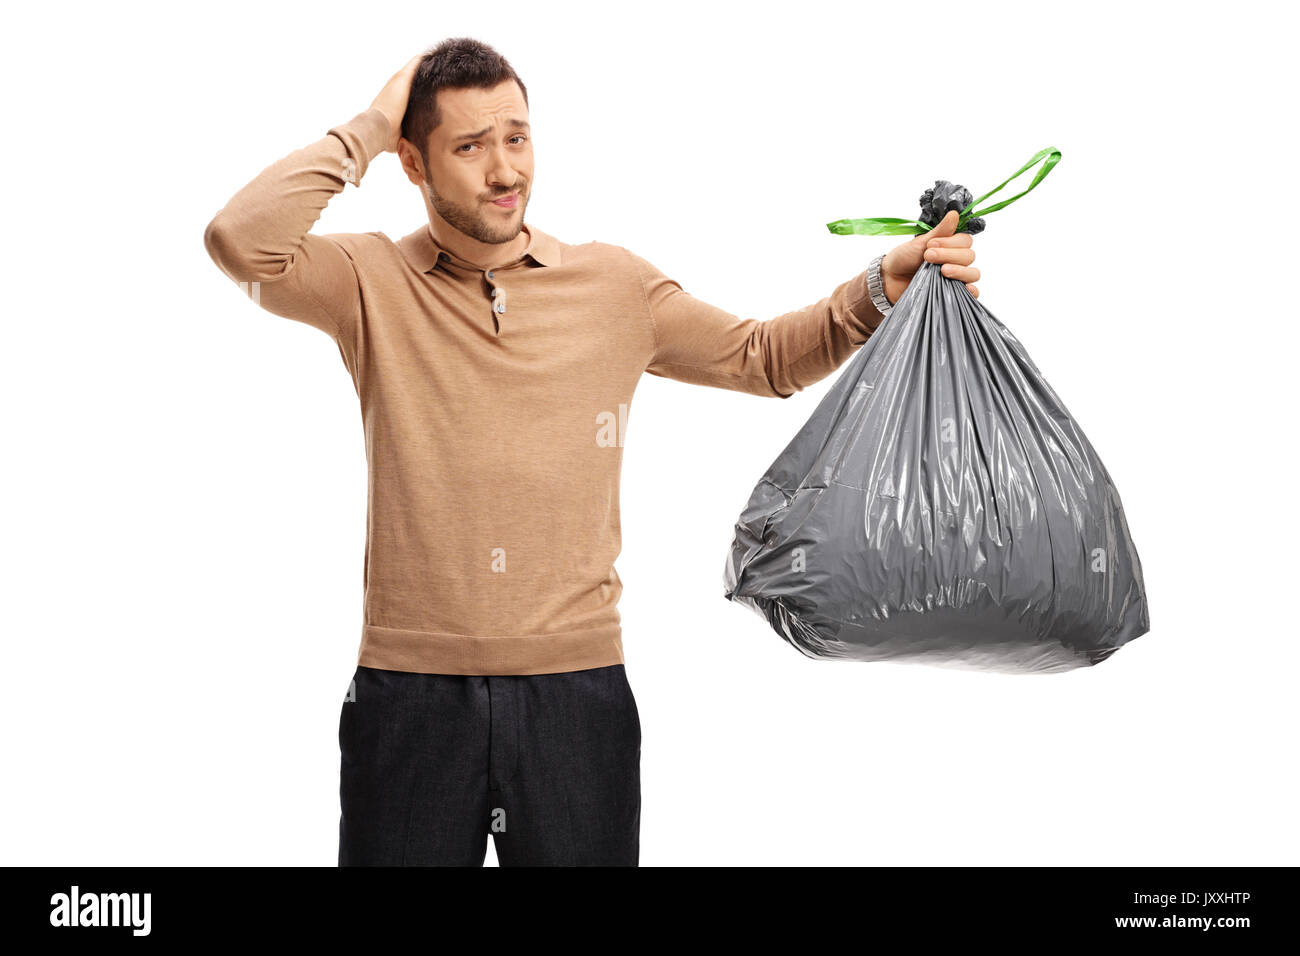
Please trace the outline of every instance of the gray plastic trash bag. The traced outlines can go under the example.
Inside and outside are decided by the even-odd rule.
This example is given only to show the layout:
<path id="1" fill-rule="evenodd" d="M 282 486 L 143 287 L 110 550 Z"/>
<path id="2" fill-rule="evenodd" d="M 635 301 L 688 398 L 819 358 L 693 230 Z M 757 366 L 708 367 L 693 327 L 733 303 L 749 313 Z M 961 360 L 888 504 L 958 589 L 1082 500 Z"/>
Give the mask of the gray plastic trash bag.
<path id="1" fill-rule="evenodd" d="M 758 612 L 788 642 L 810 658 L 921 663 L 1012 672 L 1054 672 L 1098 663 L 1150 629 L 1142 570 L 1115 485 L 1088 440 L 1016 338 L 963 285 L 926 262 L 878 329 L 851 359 L 817 409 L 760 480 L 738 521 L 724 573 L 725 596 Z"/>

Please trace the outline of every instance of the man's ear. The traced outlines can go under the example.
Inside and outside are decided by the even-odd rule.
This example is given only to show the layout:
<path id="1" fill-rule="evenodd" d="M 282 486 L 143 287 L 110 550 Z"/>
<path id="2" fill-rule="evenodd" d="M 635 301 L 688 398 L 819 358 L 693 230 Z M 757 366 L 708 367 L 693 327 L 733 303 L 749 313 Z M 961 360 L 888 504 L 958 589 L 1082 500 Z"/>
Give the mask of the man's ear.
<path id="1" fill-rule="evenodd" d="M 401 166 L 411 184 L 422 185 L 426 180 L 423 159 L 419 152 L 411 142 L 403 137 L 399 137 L 398 146 L 398 154 Z"/>

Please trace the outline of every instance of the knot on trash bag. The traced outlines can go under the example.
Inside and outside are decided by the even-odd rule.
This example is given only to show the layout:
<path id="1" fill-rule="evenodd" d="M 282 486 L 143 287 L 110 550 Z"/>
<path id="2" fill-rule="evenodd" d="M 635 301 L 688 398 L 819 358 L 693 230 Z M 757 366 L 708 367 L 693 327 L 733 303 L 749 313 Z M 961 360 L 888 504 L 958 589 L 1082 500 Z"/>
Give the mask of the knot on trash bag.
<path id="1" fill-rule="evenodd" d="M 955 211 L 959 213 L 973 202 L 973 195 L 967 188 L 944 180 L 936 180 L 933 188 L 926 189 L 919 200 L 923 211 L 918 220 L 934 229 L 949 211 Z M 972 218 L 958 228 L 958 232 L 977 234 L 984 230 L 986 221 L 982 218 Z"/>

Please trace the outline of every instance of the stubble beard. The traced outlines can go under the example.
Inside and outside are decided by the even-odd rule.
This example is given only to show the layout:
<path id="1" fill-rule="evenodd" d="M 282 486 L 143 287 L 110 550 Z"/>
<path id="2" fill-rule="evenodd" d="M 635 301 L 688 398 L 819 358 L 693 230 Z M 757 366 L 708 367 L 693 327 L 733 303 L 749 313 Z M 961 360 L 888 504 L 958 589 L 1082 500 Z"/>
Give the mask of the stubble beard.
<path id="1" fill-rule="evenodd" d="M 522 232 L 523 217 L 522 212 L 526 202 L 525 192 L 522 186 L 518 187 L 520 194 L 517 200 L 517 207 L 521 213 L 517 219 L 513 216 L 506 220 L 496 223 L 489 221 L 488 211 L 479 208 L 469 209 L 462 205 L 445 199 L 437 194 L 430 178 L 425 179 L 425 192 L 430 204 L 440 217 L 457 230 L 478 241 L 487 244 L 503 244 L 513 240 Z"/>

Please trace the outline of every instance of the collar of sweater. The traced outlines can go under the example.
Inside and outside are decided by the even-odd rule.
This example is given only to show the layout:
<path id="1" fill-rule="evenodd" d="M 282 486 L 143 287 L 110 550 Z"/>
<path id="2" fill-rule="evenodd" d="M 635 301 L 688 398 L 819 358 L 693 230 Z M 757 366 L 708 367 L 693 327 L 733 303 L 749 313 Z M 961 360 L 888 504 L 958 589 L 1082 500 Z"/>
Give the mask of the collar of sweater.
<path id="1" fill-rule="evenodd" d="M 434 270 L 443 256 L 453 263 L 469 269 L 480 269 L 476 266 L 437 244 L 432 235 L 430 225 L 426 224 L 398 241 L 398 246 L 405 257 L 419 272 L 426 273 Z M 543 266 L 555 266 L 561 262 L 561 252 L 558 240 L 534 226 L 526 223 L 522 227 L 529 237 L 528 246 L 519 258 L 495 268 L 506 268 L 530 257 Z"/>

